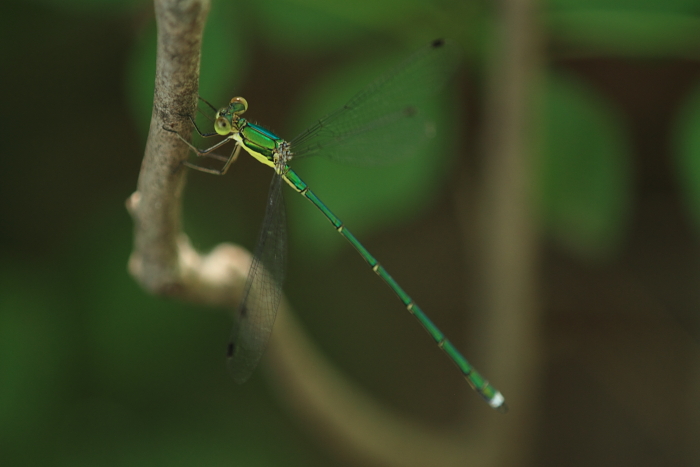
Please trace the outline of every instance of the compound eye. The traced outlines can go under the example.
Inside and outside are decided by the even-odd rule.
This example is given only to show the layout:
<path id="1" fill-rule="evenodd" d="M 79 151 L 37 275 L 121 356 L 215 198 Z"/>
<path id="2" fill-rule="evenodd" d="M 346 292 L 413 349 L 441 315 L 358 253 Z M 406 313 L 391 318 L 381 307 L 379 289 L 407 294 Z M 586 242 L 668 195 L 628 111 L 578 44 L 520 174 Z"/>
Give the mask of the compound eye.
<path id="1" fill-rule="evenodd" d="M 228 135 L 231 131 L 231 125 L 225 117 L 220 116 L 216 118 L 215 125 L 215 130 L 218 134 L 223 135 Z"/>
<path id="2" fill-rule="evenodd" d="M 232 98 L 229 106 L 233 113 L 237 115 L 243 114 L 248 108 L 248 104 L 246 100 L 242 97 L 235 97 Z"/>

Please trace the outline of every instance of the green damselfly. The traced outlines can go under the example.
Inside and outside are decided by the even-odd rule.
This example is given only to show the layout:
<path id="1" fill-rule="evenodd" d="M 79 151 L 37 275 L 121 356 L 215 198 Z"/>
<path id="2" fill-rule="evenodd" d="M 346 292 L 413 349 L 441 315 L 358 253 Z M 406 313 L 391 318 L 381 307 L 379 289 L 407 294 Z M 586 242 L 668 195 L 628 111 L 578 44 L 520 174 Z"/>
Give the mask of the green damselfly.
<path id="1" fill-rule="evenodd" d="M 286 217 L 282 195 L 283 182 L 310 201 L 330 221 L 333 226 L 358 252 L 376 273 L 396 294 L 409 312 L 417 319 L 438 345 L 456 365 L 474 390 L 493 407 L 501 411 L 507 410 L 503 396 L 479 374 L 409 296 L 346 227 L 343 223 L 310 189 L 288 164 L 293 160 L 317 154 L 343 161 L 366 163 L 379 158 L 393 158 L 412 153 L 422 140 L 427 140 L 430 126 L 422 114 L 420 105 L 440 90 L 455 73 L 460 61 L 459 47 L 448 41 L 436 40 L 381 76 L 353 97 L 345 106 L 321 119 L 293 140 L 287 142 L 264 128 L 247 121 L 242 115 L 249 107 L 243 97 L 234 97 L 227 106 L 217 110 L 207 103 L 216 113 L 213 133 L 202 133 L 191 116 L 191 120 L 201 137 L 222 136 L 226 138 L 207 149 L 199 150 L 179 134 L 177 135 L 199 156 L 213 157 L 226 162 L 220 169 L 211 169 L 184 162 L 187 166 L 204 172 L 223 175 L 237 158 L 241 147 L 260 162 L 274 169 L 263 225 L 245 287 L 242 301 L 236 313 L 234 326 L 227 354 L 234 380 L 241 383 L 248 379 L 257 365 L 267 345 L 281 299 L 286 257 Z M 235 148 L 227 159 L 211 153 L 232 140 Z"/>

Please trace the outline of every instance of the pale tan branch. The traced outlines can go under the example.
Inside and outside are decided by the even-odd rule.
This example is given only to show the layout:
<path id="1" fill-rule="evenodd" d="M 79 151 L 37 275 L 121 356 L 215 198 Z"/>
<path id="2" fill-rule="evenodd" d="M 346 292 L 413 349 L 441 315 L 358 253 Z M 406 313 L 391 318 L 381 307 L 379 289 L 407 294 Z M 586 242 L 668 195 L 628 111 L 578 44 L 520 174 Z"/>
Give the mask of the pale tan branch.
<path id="1" fill-rule="evenodd" d="M 134 248 L 129 263 L 129 271 L 145 289 L 155 294 L 176 296 L 198 302 L 216 305 L 233 305 L 239 297 L 251 256 L 244 250 L 232 245 L 222 245 L 203 257 L 190 246 L 186 237 L 181 231 L 181 197 L 186 173 L 181 162 L 188 157 L 188 148 L 171 132 L 165 131 L 163 127 L 184 131 L 192 131 L 183 115 L 191 114 L 196 109 L 202 33 L 209 7 L 209 0 L 155 1 L 155 10 L 158 29 L 157 56 L 154 101 L 149 133 L 136 192 L 127 200 L 127 207 L 134 220 Z"/>

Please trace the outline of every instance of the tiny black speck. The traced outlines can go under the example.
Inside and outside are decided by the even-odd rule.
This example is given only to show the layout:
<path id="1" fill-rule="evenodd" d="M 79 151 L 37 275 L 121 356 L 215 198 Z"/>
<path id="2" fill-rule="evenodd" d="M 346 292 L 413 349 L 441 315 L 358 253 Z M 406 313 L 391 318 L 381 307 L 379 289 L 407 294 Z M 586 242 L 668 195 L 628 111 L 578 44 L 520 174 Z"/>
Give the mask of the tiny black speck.
<path id="1" fill-rule="evenodd" d="M 443 46 L 445 42 L 444 39 L 437 39 L 432 42 L 431 46 L 435 48 L 441 47 Z"/>
<path id="2" fill-rule="evenodd" d="M 233 357 L 235 350 L 234 342 L 232 341 L 228 344 L 227 351 L 227 357 L 229 358 Z"/>

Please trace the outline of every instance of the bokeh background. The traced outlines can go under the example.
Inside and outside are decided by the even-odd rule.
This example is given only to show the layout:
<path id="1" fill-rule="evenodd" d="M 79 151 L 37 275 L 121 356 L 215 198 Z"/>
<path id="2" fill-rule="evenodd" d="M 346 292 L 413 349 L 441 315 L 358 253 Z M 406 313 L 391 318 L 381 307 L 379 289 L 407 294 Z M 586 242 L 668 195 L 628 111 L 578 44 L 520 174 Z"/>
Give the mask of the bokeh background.
<path id="1" fill-rule="evenodd" d="M 152 3 L 144 0 L 8 0 L 0 3 L 0 55 L 3 89 L 0 231 L 0 464 L 7 466 L 53 465 L 256 465 L 361 465 L 313 436 L 274 393 L 261 368 L 245 386 L 236 386 L 225 372 L 224 351 L 230 328 L 229 313 L 147 295 L 127 273 L 133 225 L 123 203 L 135 189 L 151 112 L 156 32 Z M 539 69 L 531 90 L 534 136 L 524 154 L 531 154 L 531 215 L 538 235 L 536 267 L 540 360 L 528 447 L 514 443 L 500 448 L 523 451 L 522 465 L 696 465 L 700 460 L 699 351 L 700 113 L 700 0 L 550 0 L 535 3 Z M 391 0 L 360 1 L 268 0 L 245 2 L 214 0 L 204 36 L 200 93 L 220 105 L 243 94 L 251 105 L 248 117 L 289 138 L 344 101 L 378 73 L 436 37 L 451 37 L 465 50 L 465 65 L 439 106 L 440 138 L 433 151 L 397 166 L 362 169 L 309 160 L 296 169 L 471 360 L 488 376 L 478 301 L 468 298 L 477 289 L 479 269 L 466 260 L 481 248 L 460 220 L 465 195 L 473 205 L 481 171 L 491 65 L 499 59 L 499 8 L 508 2 Z M 424 425 L 438 428 L 469 424 L 472 417 L 504 417 L 490 412 L 388 290 L 307 202 L 287 195 L 290 257 L 286 295 L 311 337 L 334 364 L 382 404 Z M 225 178 L 190 174 L 184 198 L 185 231 L 203 252 L 224 240 L 254 248 L 271 172 L 243 155 Z M 493 383 L 507 395 L 519 389 Z"/>

